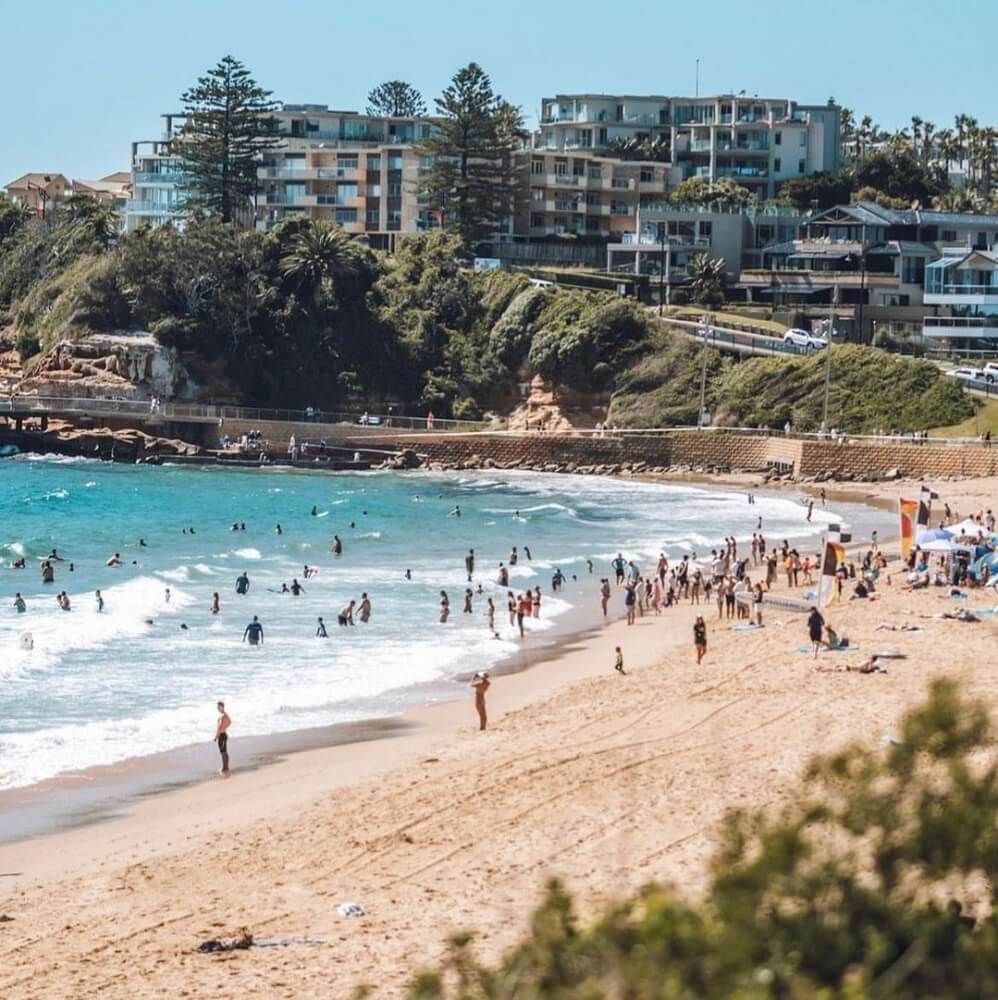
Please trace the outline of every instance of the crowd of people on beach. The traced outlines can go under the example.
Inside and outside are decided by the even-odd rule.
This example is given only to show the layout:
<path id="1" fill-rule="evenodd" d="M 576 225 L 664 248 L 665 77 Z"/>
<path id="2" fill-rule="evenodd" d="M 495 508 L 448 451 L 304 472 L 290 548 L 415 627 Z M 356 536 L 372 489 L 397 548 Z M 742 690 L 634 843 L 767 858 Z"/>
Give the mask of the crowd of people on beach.
<path id="1" fill-rule="evenodd" d="M 816 575 L 820 570 L 820 554 L 804 552 L 785 539 L 778 545 L 768 543 L 760 517 L 745 552 L 734 535 L 725 536 L 722 544 L 700 557 L 692 550 L 671 561 L 663 550 L 648 572 L 619 552 L 609 561 L 608 574 L 600 577 L 597 592 L 602 620 L 609 619 L 615 590 L 620 596 L 624 621 L 632 627 L 640 617 L 661 617 L 667 610 L 684 604 L 698 608 L 692 631 L 697 665 L 703 663 L 709 642 L 706 609 L 715 604 L 718 621 L 731 621 L 736 629 L 762 628 L 766 601 L 773 588 L 784 584 L 789 595 L 803 588 L 805 600 L 794 599 L 806 613 L 811 654 L 850 647 L 814 603 L 807 609 L 807 598 L 815 600 Z M 998 558 L 981 560 L 981 552 L 995 554 L 995 517 L 989 508 L 958 526 L 960 534 L 949 533 L 966 546 L 934 556 L 915 545 L 909 558 L 903 589 L 916 590 L 934 585 L 949 587 L 954 595 L 969 587 L 998 586 Z M 461 619 L 481 611 L 491 636 L 501 638 L 497 602 L 505 598 L 505 618 L 512 637 L 526 637 L 525 623 L 540 619 L 545 600 L 540 583 L 518 590 L 510 586 L 511 569 L 533 558 L 529 546 L 512 545 L 506 559 L 497 563 L 494 579 L 483 579 L 475 549 L 469 548 L 462 559 L 466 584 L 461 599 Z M 834 578 L 835 598 L 841 602 L 850 587 L 849 600 L 876 600 L 879 586 L 892 583 L 874 530 L 868 549 L 837 567 Z M 334 616 L 339 629 L 371 623 L 374 605 L 367 591 L 345 602 Z M 487 727 L 486 694 L 492 684 L 488 672 L 476 672 L 471 683 L 481 730 Z M 305 584 L 319 575 L 320 567 L 304 564 L 301 575 L 270 591 L 298 598 L 306 596 Z M 215 738 L 222 758 L 221 774 L 229 774 L 228 733 L 232 721 L 221 701 Z M 55 584 L 55 567 L 65 562 L 68 573 L 76 569 L 54 549 L 38 563 L 43 584 Z M 241 641 L 251 648 L 265 645 L 265 627 L 255 614 L 242 630 Z M 449 623 L 452 602 L 447 589 L 439 589 L 438 623 Z M 235 579 L 234 593 L 243 598 L 251 592 L 250 576 L 243 570 Z M 556 567 L 550 580 L 551 594 L 557 596 L 570 579 Z M 328 546 L 333 560 L 344 557 L 343 540 L 334 532 Z M 316 616 L 315 639 L 330 639 L 324 615 Z M 622 647 L 616 646 L 613 670 L 626 677 Z M 104 563 L 110 571 L 125 565 L 120 552 L 114 552 Z M 213 592 L 208 613 L 218 617 L 222 609 L 220 594 Z M 56 597 L 60 610 L 72 611 L 70 597 L 64 589 Z M 27 611 L 26 599 L 18 591 L 12 604 L 17 615 Z M 95 612 L 103 613 L 106 601 L 99 588 L 94 595 Z M 954 515 L 947 505 L 939 530 L 954 522 Z M 586 558 L 586 576 L 596 577 L 593 560 Z M 232 522 L 229 531 L 245 532 L 245 522 Z M 24 557 L 12 561 L 11 568 L 25 569 Z M 809 521 L 815 501 L 805 501 Z M 403 580 L 413 581 L 413 570 L 406 568 Z M 460 506 L 454 506 L 449 516 L 461 517 Z M 279 522 L 273 529 L 279 537 L 285 531 Z M 195 535 L 194 526 L 185 526 L 182 533 Z M 171 591 L 165 587 L 164 602 L 170 603 Z"/>

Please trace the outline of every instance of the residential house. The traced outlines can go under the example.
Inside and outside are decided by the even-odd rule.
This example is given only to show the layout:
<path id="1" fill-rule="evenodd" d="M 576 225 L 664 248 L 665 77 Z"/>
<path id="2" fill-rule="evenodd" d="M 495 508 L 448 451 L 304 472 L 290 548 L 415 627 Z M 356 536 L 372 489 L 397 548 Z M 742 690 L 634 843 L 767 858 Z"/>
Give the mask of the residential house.
<path id="1" fill-rule="evenodd" d="M 44 218 L 48 210 L 56 206 L 72 193 L 72 185 L 68 178 L 57 172 L 38 172 L 25 174 L 7 184 L 5 188 L 8 197 L 16 203 L 27 207 L 39 217 Z"/>

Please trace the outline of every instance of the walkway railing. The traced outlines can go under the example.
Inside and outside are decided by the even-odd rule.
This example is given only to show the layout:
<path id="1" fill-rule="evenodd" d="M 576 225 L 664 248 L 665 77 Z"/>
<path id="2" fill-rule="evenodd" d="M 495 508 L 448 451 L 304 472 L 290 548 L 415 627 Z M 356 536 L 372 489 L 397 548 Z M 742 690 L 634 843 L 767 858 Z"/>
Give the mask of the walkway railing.
<path id="1" fill-rule="evenodd" d="M 398 430 L 441 431 L 478 431 L 490 426 L 485 422 L 423 416 L 408 416 L 391 413 L 381 414 L 323 410 L 314 408 L 297 409 L 259 408 L 189 403 L 153 403 L 146 401 L 106 398 L 48 396 L 19 394 L 0 398 L 0 415 L 65 414 L 88 416 L 132 416 L 152 421 L 173 420 L 209 423 L 228 420 L 249 422 L 262 421 L 347 425 L 357 427 Z"/>

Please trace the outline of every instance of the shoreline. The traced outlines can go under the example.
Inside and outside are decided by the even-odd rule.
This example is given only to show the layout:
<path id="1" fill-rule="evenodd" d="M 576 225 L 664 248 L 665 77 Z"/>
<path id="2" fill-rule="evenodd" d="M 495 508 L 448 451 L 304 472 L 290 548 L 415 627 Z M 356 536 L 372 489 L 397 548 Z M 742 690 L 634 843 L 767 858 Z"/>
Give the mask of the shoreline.
<path id="1" fill-rule="evenodd" d="M 214 746 L 205 751 L 207 741 L 60 774 L 33 784 L 0 791 L 0 846 L 28 842 L 129 816 L 136 806 L 148 799 L 213 781 L 213 769 L 204 765 L 207 758 L 216 764 Z M 470 672 L 461 672 L 443 679 L 396 689 L 394 693 L 413 700 L 399 711 L 386 715 L 374 710 L 370 715 L 322 726 L 237 737 L 232 745 L 243 748 L 245 770 L 263 770 L 301 753 L 360 744 L 375 740 L 393 740 L 426 723 L 420 713 L 460 701 Z M 615 619 L 592 621 L 593 609 L 598 607 L 597 575 L 580 577 L 581 598 L 566 612 L 556 618 L 552 629 L 528 635 L 517 650 L 500 659 L 490 670 L 495 679 L 543 669 L 602 633 Z M 787 498 L 787 493 L 800 493 L 795 484 L 760 484 L 704 475 L 609 476 L 605 478 L 659 485 L 681 484 L 728 493 L 745 492 L 747 484 L 754 495 Z M 873 504 L 856 491 L 843 491 L 842 497 L 829 490 L 828 499 L 872 511 L 887 504 Z M 810 537 L 816 542 L 820 532 L 820 521 Z M 618 604 L 619 592 L 615 587 L 612 604 Z M 430 474 L 459 475 L 460 471 L 441 473 Z M 891 541 L 888 532 L 881 542 Z"/>
<path id="2" fill-rule="evenodd" d="M 862 652 L 814 659 L 797 651 L 806 634 L 803 617 L 772 608 L 762 630 L 735 632 L 733 621 L 718 622 L 715 604 L 701 605 L 709 633 L 708 657 L 697 667 L 689 627 L 698 607 L 686 603 L 628 627 L 620 618 L 582 638 L 545 666 L 496 679 L 489 696 L 490 730 L 479 734 L 471 697 L 410 712 L 411 728 L 360 744 L 301 751 L 264 767 L 143 799 L 122 817 L 29 841 L 0 845 L 0 911 L 11 921 L 0 925 L 9 962 L 0 973 L 0 992 L 12 996 L 237 994 L 250 1000 L 319 995 L 346 996 L 365 982 L 381 996 L 402 998 L 415 971 L 441 962 L 450 933 L 475 929 L 477 953 L 488 962 L 523 935 L 547 879 L 556 874 L 575 895 L 580 920 L 650 881 L 670 886 L 680 899 L 697 897 L 704 889 L 722 818 L 730 808 L 778 808 L 792 796 L 809 758 L 856 740 L 877 748 L 891 738 L 905 712 L 923 699 L 927 684 L 940 674 L 958 680 L 965 694 L 998 706 L 998 678 L 988 666 L 997 628 L 994 618 L 974 625 L 922 617 L 952 609 L 941 589 L 912 593 L 881 586 L 878 601 L 843 602 L 824 613 Z M 256 937 L 289 937 L 290 947 L 211 956 L 196 954 L 199 942 L 246 926 Z M 889 645 L 905 654 L 883 674 L 845 673 L 845 665 Z M 338 903 L 359 902 L 366 914 L 354 921 L 337 916 Z M 881 622 L 917 622 L 920 633 L 880 632 Z M 624 648 L 628 676 L 613 673 L 613 646 Z"/>

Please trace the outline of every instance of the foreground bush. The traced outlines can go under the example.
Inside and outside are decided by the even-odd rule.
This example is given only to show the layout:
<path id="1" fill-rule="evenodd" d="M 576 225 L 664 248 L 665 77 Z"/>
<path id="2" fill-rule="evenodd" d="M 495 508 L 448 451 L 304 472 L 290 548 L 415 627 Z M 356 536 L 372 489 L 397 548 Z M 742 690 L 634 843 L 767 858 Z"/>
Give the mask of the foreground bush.
<path id="1" fill-rule="evenodd" d="M 998 923 L 994 914 L 995 876 L 998 872 L 998 780 L 993 749 L 996 734 L 982 705 L 962 700 L 951 682 L 936 682 L 927 703 L 904 718 L 896 742 L 873 748 L 855 746 L 813 762 L 791 803 L 779 813 L 737 812 L 728 816 L 705 900 L 694 905 L 655 885 L 607 910 L 591 925 L 579 926 L 568 893 L 555 881 L 532 918 L 528 935 L 493 967 L 475 960 L 471 934 L 453 940 L 444 968 L 419 975 L 410 988 L 413 1000 L 533 1000 L 539 998 L 598 1000 L 728 997 L 750 1000 L 777 998 L 977 998 L 998 996 Z"/>

